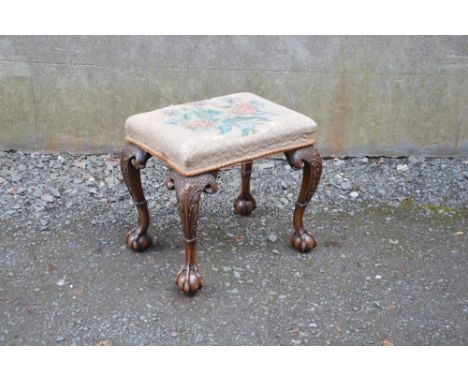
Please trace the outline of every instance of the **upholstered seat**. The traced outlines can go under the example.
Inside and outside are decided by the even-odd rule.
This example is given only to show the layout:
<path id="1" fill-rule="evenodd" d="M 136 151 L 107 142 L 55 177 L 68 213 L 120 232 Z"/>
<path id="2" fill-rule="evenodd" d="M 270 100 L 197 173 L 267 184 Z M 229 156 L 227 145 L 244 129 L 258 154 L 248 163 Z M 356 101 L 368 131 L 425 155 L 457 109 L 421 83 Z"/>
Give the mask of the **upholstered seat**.
<path id="1" fill-rule="evenodd" d="M 161 159 L 181 175 L 190 176 L 274 154 L 313 145 L 316 125 L 312 119 L 297 112 L 250 93 L 238 93 L 230 95 L 168 107 L 131 116 L 126 122 L 126 141 Z"/>

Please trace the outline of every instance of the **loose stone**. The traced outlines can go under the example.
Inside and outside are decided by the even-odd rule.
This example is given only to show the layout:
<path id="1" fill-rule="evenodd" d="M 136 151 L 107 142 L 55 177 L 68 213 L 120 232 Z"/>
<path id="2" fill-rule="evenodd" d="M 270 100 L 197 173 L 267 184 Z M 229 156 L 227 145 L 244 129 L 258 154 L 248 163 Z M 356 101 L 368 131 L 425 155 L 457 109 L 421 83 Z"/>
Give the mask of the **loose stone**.
<path id="1" fill-rule="evenodd" d="M 45 194 L 41 196 L 41 199 L 49 203 L 53 202 L 55 200 L 53 196 L 49 194 Z"/>
<path id="2" fill-rule="evenodd" d="M 271 242 L 276 242 L 278 238 L 276 234 L 269 234 L 268 236 L 268 240 Z"/>

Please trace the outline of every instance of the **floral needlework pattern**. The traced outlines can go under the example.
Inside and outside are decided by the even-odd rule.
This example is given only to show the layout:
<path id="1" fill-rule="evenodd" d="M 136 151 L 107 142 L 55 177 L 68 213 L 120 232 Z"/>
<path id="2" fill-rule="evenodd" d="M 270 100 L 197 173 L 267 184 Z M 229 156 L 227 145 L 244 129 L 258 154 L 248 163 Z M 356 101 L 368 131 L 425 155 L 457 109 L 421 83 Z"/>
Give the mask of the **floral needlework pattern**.
<path id="1" fill-rule="evenodd" d="M 219 134 L 226 134 L 231 132 L 240 133 L 240 135 L 245 136 L 255 133 L 255 128 L 271 121 L 272 112 L 265 110 L 263 103 L 256 100 L 248 101 L 250 102 L 240 101 L 235 98 L 227 98 L 225 99 L 219 99 L 214 102 L 200 101 L 174 107 L 169 107 L 164 109 L 164 115 L 168 117 L 163 121 L 169 125 L 180 126 L 194 130 L 217 130 Z"/>

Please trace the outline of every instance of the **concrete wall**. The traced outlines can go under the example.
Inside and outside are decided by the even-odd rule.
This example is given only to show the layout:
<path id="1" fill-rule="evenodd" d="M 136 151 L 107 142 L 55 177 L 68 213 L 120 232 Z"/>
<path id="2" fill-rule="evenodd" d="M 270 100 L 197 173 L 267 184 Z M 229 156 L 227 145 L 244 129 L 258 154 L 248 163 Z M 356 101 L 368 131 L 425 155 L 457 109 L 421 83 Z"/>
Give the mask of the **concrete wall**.
<path id="1" fill-rule="evenodd" d="M 122 144 L 124 120 L 130 115 L 168 105 L 240 91 L 253 92 L 313 117 L 319 125 L 318 137 L 321 149 L 327 154 L 346 155 L 366 154 L 371 155 L 468 155 L 468 37 L 424 37 L 294 36 L 172 37 L 66 36 L 0 37 L 0 148 L 9 149 L 84 152 L 102 152 L 116 149 Z"/>

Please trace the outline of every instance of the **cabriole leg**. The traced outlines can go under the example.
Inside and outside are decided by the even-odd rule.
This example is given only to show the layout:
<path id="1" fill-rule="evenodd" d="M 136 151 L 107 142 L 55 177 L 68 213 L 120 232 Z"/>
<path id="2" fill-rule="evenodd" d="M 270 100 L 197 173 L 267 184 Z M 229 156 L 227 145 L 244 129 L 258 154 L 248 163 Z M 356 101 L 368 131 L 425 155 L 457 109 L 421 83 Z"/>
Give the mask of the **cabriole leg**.
<path id="1" fill-rule="evenodd" d="M 256 202 L 250 191 L 250 181 L 253 162 L 252 161 L 241 165 L 240 169 L 241 177 L 241 191 L 239 195 L 234 202 L 234 209 L 236 213 L 242 216 L 249 216 L 256 207 Z"/>
<path id="2" fill-rule="evenodd" d="M 218 187 L 216 181 L 216 175 L 212 173 L 207 173 L 196 176 L 186 177 L 179 174 L 174 171 L 170 171 L 166 184 L 168 189 L 176 191 L 177 203 L 184 236 L 185 258 L 184 265 L 177 275 L 176 282 L 180 290 L 187 294 L 193 294 L 202 288 L 204 280 L 200 273 L 196 260 L 196 252 L 197 228 L 199 213 L 199 206 L 202 191 L 209 194 L 217 192 Z"/>
<path id="3" fill-rule="evenodd" d="M 303 169 L 303 177 L 300 192 L 296 203 L 293 220 L 295 231 L 292 235 L 290 241 L 293 247 L 300 252 L 307 252 L 316 246 L 317 242 L 311 233 L 307 232 L 303 225 L 303 214 L 315 191 L 319 183 L 322 171 L 322 160 L 318 151 L 312 146 L 307 147 L 285 153 L 288 161 L 293 169 Z"/>
<path id="4" fill-rule="evenodd" d="M 149 226 L 150 220 L 149 214 L 141 183 L 140 170 L 144 168 L 147 161 L 150 157 L 150 155 L 136 146 L 132 145 L 125 145 L 121 154 L 121 169 L 126 185 L 137 208 L 139 218 L 138 225 L 129 232 L 126 237 L 126 244 L 132 249 L 138 251 L 143 251 L 152 245 L 152 239 L 147 231 Z"/>

